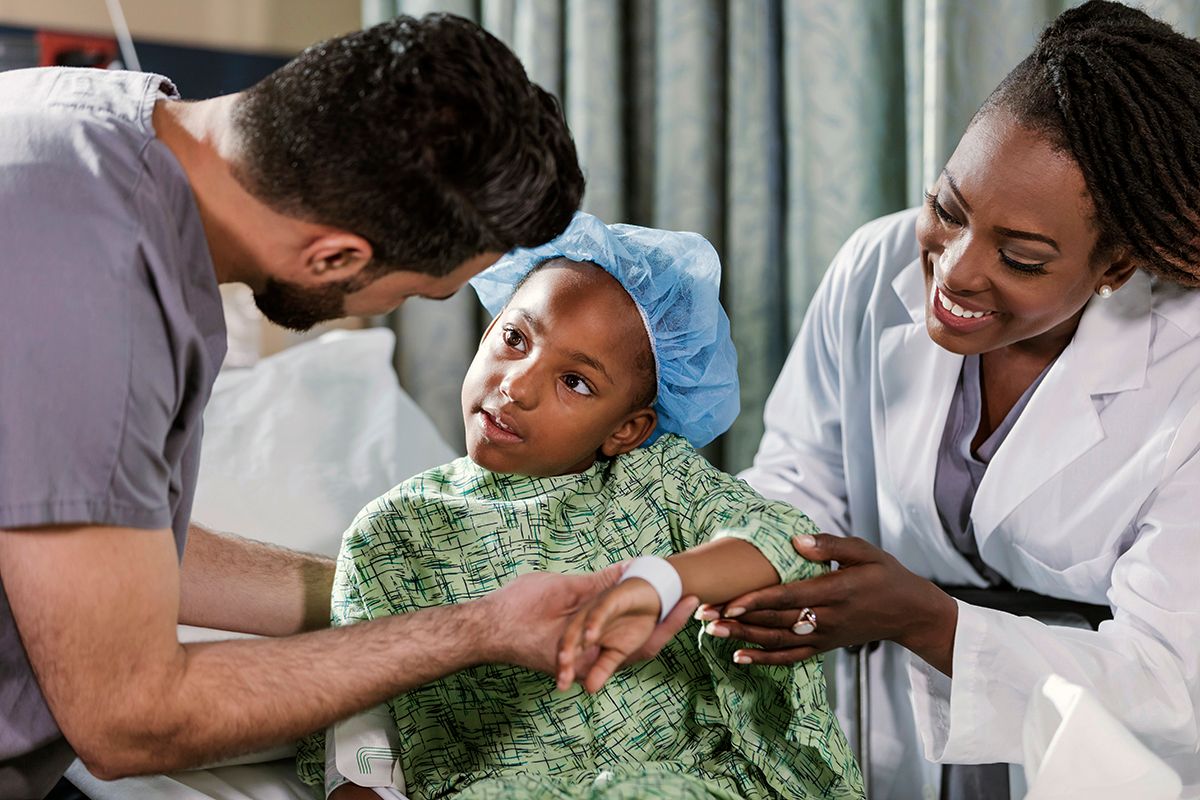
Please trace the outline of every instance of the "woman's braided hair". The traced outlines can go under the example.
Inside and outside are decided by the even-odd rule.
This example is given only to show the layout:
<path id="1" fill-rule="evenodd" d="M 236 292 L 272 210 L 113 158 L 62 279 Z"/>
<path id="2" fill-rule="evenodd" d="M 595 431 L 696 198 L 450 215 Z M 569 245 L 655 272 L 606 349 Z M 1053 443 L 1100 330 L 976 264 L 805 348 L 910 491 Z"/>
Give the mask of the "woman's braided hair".
<path id="1" fill-rule="evenodd" d="M 1183 286 L 1200 287 L 1200 43 L 1136 9 L 1107 0 L 1093 0 L 1061 14 L 1041 35 L 1033 52 L 1002 81 L 979 113 L 999 107 L 1015 115 L 1019 122 L 1049 137 L 1053 145 L 1070 154 L 1081 169 L 1093 202 L 1100 236 L 1095 254 L 1107 253 L 1115 246 L 1126 246 L 1144 269 Z"/>

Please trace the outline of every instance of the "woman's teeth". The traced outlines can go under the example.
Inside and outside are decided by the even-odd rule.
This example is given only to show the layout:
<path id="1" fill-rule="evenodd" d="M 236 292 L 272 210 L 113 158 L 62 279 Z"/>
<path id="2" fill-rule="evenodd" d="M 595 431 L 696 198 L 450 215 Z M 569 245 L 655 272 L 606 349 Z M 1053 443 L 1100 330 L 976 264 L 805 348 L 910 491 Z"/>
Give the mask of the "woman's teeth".
<path id="1" fill-rule="evenodd" d="M 980 318 L 996 313 L 992 311 L 971 311 L 964 309 L 956 303 L 954 303 L 947 298 L 939 291 L 938 295 L 941 305 L 955 316 L 968 319 Z"/>

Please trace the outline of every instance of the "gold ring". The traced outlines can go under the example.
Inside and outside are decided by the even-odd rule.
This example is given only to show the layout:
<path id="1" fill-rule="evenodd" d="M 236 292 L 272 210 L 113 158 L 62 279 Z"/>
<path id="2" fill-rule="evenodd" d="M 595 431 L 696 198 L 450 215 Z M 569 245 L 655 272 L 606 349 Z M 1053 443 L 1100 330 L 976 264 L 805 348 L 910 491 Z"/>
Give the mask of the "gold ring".
<path id="1" fill-rule="evenodd" d="M 797 620 L 792 627 L 793 632 L 798 635 L 805 635 L 813 633 L 816 629 L 817 625 L 817 617 L 815 612 L 809 607 L 805 607 L 799 613 Z"/>

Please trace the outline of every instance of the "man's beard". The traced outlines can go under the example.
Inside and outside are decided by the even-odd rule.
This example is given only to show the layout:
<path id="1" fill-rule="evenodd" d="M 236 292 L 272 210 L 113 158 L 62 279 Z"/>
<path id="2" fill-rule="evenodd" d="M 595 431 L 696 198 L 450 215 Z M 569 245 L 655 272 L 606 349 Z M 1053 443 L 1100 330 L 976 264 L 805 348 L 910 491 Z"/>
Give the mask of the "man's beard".
<path id="1" fill-rule="evenodd" d="M 265 287 L 254 294 L 255 303 L 264 316 L 275 324 L 300 332 L 307 331 L 318 323 L 345 317 L 345 296 L 361 287 L 361 282 L 352 278 L 315 288 L 303 287 L 294 283 L 268 278 Z"/>

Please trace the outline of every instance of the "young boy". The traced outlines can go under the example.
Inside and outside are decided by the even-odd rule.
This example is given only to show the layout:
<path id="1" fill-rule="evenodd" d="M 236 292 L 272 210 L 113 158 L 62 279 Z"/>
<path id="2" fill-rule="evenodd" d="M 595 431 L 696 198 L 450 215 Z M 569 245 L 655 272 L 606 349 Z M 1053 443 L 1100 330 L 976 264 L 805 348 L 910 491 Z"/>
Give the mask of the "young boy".
<path id="1" fill-rule="evenodd" d="M 466 378 L 462 395 L 469 456 L 414 477 L 363 509 L 344 538 L 333 593 L 333 623 L 339 625 L 474 598 L 530 571 L 581 572 L 640 556 L 629 571 L 647 579 L 618 585 L 632 615 L 610 619 L 598 643 L 606 647 L 584 689 L 570 686 L 571 670 L 564 667 L 560 693 L 551 677 L 508 665 L 478 666 L 396 698 L 387 705 L 398 778 L 378 796 L 424 798 L 687 798 L 862 797 L 861 777 L 826 700 L 819 658 L 792 667 L 736 666 L 731 642 L 702 635 L 697 622 L 663 646 L 658 657 L 605 678 L 683 592 L 715 604 L 772 583 L 816 575 L 824 568 L 796 557 L 789 537 L 816 531 L 809 519 L 787 504 L 765 500 L 743 483 L 713 468 L 695 451 L 728 428 L 738 410 L 736 359 L 719 297 L 719 262 L 710 245 L 699 236 L 602 223 L 579 213 L 564 234 L 546 246 L 511 253 L 472 282 L 493 318 Z M 304 742 L 297 764 L 302 778 L 342 798 L 377 795 L 340 777 L 356 768 L 351 760 L 322 754 L 323 736 Z"/>

